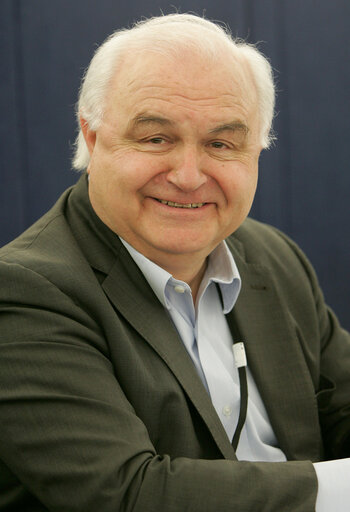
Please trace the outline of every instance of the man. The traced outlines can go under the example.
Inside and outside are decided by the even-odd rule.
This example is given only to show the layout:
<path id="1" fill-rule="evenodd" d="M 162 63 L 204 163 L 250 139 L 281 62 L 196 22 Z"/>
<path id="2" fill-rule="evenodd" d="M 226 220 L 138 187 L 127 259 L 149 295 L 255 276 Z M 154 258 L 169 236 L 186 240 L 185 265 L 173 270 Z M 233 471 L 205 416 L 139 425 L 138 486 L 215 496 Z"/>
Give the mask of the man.
<path id="1" fill-rule="evenodd" d="M 16 240 L 1 250 L 0 335 L 1 381 L 0 442 L 0 510 L 77 512 L 156 511 L 221 511 L 342 511 L 347 509 L 350 445 L 350 338 L 325 305 L 312 268 L 298 248 L 279 231 L 246 218 L 255 194 L 260 150 L 269 145 L 273 105 L 273 86 L 269 64 L 254 48 L 233 41 L 220 27 L 191 15 L 171 15 L 143 22 L 130 30 L 112 35 L 96 54 L 83 81 L 78 111 L 81 126 L 74 166 L 86 170 L 76 186 L 65 192 L 53 209 Z"/>

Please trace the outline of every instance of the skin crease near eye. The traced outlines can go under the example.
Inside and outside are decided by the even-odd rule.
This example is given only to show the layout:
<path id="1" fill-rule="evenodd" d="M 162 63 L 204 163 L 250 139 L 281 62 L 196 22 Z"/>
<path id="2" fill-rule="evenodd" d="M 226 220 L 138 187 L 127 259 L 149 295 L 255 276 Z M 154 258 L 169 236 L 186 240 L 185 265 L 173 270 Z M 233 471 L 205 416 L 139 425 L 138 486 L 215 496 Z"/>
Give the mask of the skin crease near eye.
<path id="1" fill-rule="evenodd" d="M 192 55 L 179 61 L 162 55 L 144 53 L 136 56 L 127 68 L 122 66 L 109 88 L 105 115 L 98 131 L 90 133 L 83 120 L 82 126 L 91 157 L 89 168 L 89 193 L 92 206 L 104 223 L 140 252 L 179 279 L 189 283 L 194 295 L 204 271 L 208 254 L 225 238 L 239 227 L 249 212 L 256 189 L 258 162 L 261 149 L 255 87 L 238 64 L 219 59 L 213 63 L 203 63 L 203 58 Z M 203 72 L 203 66 L 211 72 Z"/>

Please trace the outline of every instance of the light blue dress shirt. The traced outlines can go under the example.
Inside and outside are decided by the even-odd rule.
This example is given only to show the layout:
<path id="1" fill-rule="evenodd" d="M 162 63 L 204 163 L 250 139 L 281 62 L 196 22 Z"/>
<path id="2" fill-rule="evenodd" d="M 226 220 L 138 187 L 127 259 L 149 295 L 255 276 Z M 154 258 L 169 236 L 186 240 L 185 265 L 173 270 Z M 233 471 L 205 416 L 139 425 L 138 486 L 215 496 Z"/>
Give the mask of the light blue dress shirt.
<path id="1" fill-rule="evenodd" d="M 188 352 L 228 436 L 232 442 L 239 414 L 240 402 L 240 389 L 238 372 L 234 360 L 232 349 L 233 341 L 245 341 L 232 339 L 225 315 L 233 309 L 241 288 L 241 279 L 232 255 L 223 240 L 209 256 L 206 270 L 199 288 L 196 304 L 194 305 L 190 288 L 187 283 L 175 279 L 169 273 L 141 254 L 126 242 L 120 239 L 142 272 L 157 297 L 169 314 Z M 247 370 L 248 392 L 248 407 L 246 421 L 241 434 L 236 454 L 239 460 L 276 462 L 286 460 L 285 454 L 280 450 L 263 402 L 248 366 Z M 316 512 L 346 512 L 349 508 L 350 493 L 345 475 L 350 475 L 350 459 L 339 460 L 314 464 L 319 483 Z M 219 295 L 217 286 L 219 286 L 222 300 Z"/>

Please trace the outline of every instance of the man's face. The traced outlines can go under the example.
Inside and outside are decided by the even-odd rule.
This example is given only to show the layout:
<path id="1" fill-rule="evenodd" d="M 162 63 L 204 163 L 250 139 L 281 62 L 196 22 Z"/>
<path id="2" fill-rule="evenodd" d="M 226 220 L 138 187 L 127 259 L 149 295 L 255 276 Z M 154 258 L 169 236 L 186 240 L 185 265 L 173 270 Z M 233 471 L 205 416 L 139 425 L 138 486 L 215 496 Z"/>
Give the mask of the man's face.
<path id="1" fill-rule="evenodd" d="M 143 53 L 125 61 L 110 86 L 105 114 L 102 124 L 96 133 L 84 130 L 91 156 L 89 190 L 90 200 L 95 211 L 102 221 L 144 255 L 164 267 L 167 258 L 184 255 L 195 258 L 204 258 L 226 237 L 237 229 L 249 212 L 256 188 L 258 161 L 261 148 L 259 141 L 259 123 L 255 90 L 248 73 L 230 59 L 219 58 L 215 63 L 188 54 L 177 60 L 153 53 Z"/>

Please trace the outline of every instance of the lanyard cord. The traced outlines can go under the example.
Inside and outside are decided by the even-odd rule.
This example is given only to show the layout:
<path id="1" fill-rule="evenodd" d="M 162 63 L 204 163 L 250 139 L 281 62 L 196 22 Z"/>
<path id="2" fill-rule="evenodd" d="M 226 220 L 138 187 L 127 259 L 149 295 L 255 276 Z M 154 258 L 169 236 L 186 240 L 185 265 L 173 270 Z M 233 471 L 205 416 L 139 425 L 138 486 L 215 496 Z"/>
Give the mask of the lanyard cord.
<path id="1" fill-rule="evenodd" d="M 232 446 L 236 452 L 240 437 L 247 415 L 248 401 L 248 391 L 246 365 L 247 367 L 243 342 L 238 341 L 241 337 L 236 323 L 231 312 L 226 318 L 234 341 L 233 348 L 236 366 L 238 370 L 240 386 L 240 408 L 238 420 L 234 435 L 232 441 Z M 223 300 L 219 286 L 216 282 L 217 291 L 221 301 L 223 307 Z M 240 347 L 243 358 L 239 354 L 240 351 L 235 349 Z M 238 357 L 235 356 L 238 352 Z"/>
<path id="2" fill-rule="evenodd" d="M 246 368 L 247 367 L 243 366 L 238 368 L 239 377 L 240 383 L 240 395 L 241 393 L 240 402 L 240 408 L 238 421 L 232 442 L 232 446 L 236 452 L 238 445 L 241 433 L 246 419 L 248 403 L 248 390 L 247 381 Z"/>

